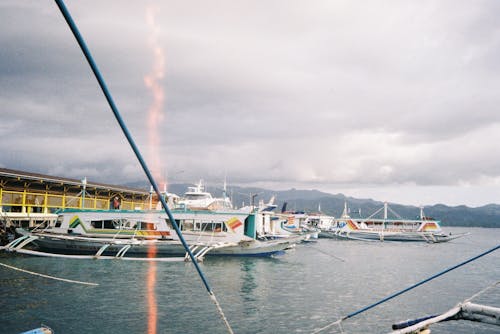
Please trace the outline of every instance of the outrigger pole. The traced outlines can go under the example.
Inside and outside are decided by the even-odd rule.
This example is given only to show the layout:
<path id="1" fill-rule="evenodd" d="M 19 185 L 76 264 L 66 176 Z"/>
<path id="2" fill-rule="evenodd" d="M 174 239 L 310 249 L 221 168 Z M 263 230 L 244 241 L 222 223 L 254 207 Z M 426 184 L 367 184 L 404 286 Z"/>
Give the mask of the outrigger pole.
<path id="1" fill-rule="evenodd" d="M 319 329 L 315 330 L 312 334 L 316 334 L 321 332 L 335 325 L 339 325 L 340 326 L 343 321 L 353 317 L 368 310 L 388 301 L 413 289 L 428 282 L 449 272 L 465 265 L 478 259 L 499 249 L 500 249 L 500 243 L 498 245 L 480 254 L 460 263 L 442 271 L 417 283 L 398 292 L 392 294 L 376 302 L 361 309 L 351 313 Z"/>
<path id="2" fill-rule="evenodd" d="M 103 78 L 85 42 L 64 3 L 63 0 L 55 0 L 57 5 L 70 28 L 80 47 L 92 70 L 111 109 L 125 136 L 136 156 L 143 170 L 152 186 L 160 201 L 182 244 L 188 254 L 198 273 L 210 297 L 216 306 L 221 317 L 229 333 L 233 333 L 232 329 L 229 324 L 216 297 L 211 288 L 195 257 L 191 251 L 181 232 L 179 227 L 176 222 L 149 169 L 119 112 Z"/>

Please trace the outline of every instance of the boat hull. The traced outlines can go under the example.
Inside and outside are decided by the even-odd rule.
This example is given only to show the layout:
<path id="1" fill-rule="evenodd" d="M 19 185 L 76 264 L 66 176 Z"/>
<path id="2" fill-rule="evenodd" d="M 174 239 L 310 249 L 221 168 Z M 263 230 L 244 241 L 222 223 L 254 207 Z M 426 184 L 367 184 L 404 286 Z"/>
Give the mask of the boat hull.
<path id="1" fill-rule="evenodd" d="M 417 232 L 394 232 L 372 231 L 352 231 L 332 230 L 326 231 L 320 231 L 320 238 L 331 238 L 356 240 L 367 241 L 387 241 L 410 242 L 418 242 L 437 243 L 446 242 L 462 236 L 463 235 L 448 235 L 441 233 Z"/>
<path id="2" fill-rule="evenodd" d="M 295 243 L 289 240 L 272 240 L 270 241 L 261 241 L 241 242 L 237 245 L 213 249 L 207 253 L 207 256 L 255 256 L 270 256 L 274 255 L 283 254 L 285 250 L 291 247 Z"/>
<path id="3" fill-rule="evenodd" d="M 101 255 L 115 256 L 123 252 L 128 256 L 185 256 L 187 252 L 179 240 L 166 240 L 158 239 L 148 240 L 126 239 L 115 239 L 95 238 L 61 235 L 51 235 L 48 233 L 31 233 L 27 231 L 23 232 L 19 231 L 21 235 L 35 236 L 37 238 L 31 242 L 38 247 L 40 251 L 62 254 L 94 255 L 99 253 Z M 284 240 L 262 241 L 254 240 L 242 241 L 235 243 L 227 243 L 191 242 L 187 241 L 191 247 L 198 246 L 195 250 L 199 251 L 208 246 L 205 256 L 216 256 L 220 255 L 229 256 L 270 256 L 282 252 L 296 242 L 296 240 Z M 127 247 L 126 251 L 123 250 Z"/>
<path id="4" fill-rule="evenodd" d="M 32 243 L 37 246 L 40 250 L 50 252 L 69 254 L 96 254 L 103 246 L 108 245 L 102 253 L 104 255 L 115 255 L 126 246 L 130 246 L 126 253 L 130 255 L 145 256 L 149 254 L 160 255 L 174 255 L 185 254 L 185 250 L 180 242 L 173 240 L 139 240 L 117 239 L 91 238 L 61 236 L 55 235 L 54 236 L 35 233 L 30 235 L 38 237 Z"/>

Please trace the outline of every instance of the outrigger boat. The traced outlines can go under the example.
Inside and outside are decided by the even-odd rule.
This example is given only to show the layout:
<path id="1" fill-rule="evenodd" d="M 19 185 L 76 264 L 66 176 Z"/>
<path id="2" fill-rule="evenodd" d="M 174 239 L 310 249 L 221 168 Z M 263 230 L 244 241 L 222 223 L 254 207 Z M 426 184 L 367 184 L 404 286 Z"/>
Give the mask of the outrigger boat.
<path id="1" fill-rule="evenodd" d="M 287 229 L 288 217 L 268 211 L 262 211 L 255 214 L 257 237 L 260 240 L 271 240 L 284 239 L 300 241 L 308 241 L 315 236 L 318 232 L 311 230 L 307 230 L 304 228 Z"/>
<path id="2" fill-rule="evenodd" d="M 430 326 L 440 322 L 464 320 L 498 326 L 500 327 L 500 308 L 498 307 L 482 304 L 472 303 L 472 299 L 477 297 L 487 291 L 500 285 L 500 281 L 498 281 L 470 298 L 459 303 L 454 307 L 447 311 L 441 314 L 427 316 L 412 320 L 407 320 L 391 325 L 394 331 L 389 334 L 427 334 L 431 333 Z"/>
<path id="3" fill-rule="evenodd" d="M 317 235 L 317 231 L 307 228 L 306 226 L 300 227 L 293 225 L 293 217 L 291 219 L 289 214 L 273 212 L 277 207 L 274 203 L 275 196 L 273 196 L 266 205 L 263 201 L 260 201 L 258 207 L 254 209 L 253 207 L 244 207 L 240 209 L 245 211 L 252 210 L 254 211 L 254 217 L 256 233 L 256 238 L 260 240 L 266 240 L 285 239 L 299 241 L 307 241 Z"/>
<path id="4" fill-rule="evenodd" d="M 123 258 L 127 255 L 143 257 L 153 253 L 157 256 L 184 256 L 186 252 L 178 237 L 174 232 L 170 221 L 163 211 L 88 210 L 87 210 L 65 210 L 59 214 L 54 224 L 42 229 L 36 229 L 29 231 L 21 229 L 16 230 L 22 236 L 5 247 L 6 250 L 35 255 L 53 255 L 57 254 L 74 255 L 89 255 L 106 258 L 105 256 Z M 298 241 L 294 239 L 262 241 L 256 239 L 255 224 L 255 214 L 235 210 L 224 212 L 180 210 L 173 210 L 173 215 L 186 241 L 199 261 L 206 255 L 267 256 L 282 252 Z M 24 249 L 29 243 L 36 246 L 36 250 Z"/>
<path id="5" fill-rule="evenodd" d="M 321 213 L 315 214 L 309 214 L 305 222 L 305 226 L 306 226 L 317 231 L 319 238 L 332 238 L 332 234 L 329 232 L 334 225 L 335 219 L 333 216 L 326 215 Z"/>
<path id="6" fill-rule="evenodd" d="M 35 329 L 20 333 L 21 334 L 53 334 L 54 332 L 51 328 L 47 326 L 42 324 L 41 327 Z"/>
<path id="7" fill-rule="evenodd" d="M 322 230 L 322 235 L 336 238 L 369 241 L 416 241 L 432 243 L 437 243 L 449 241 L 463 236 L 467 234 L 457 234 L 455 235 L 443 233 L 439 221 L 425 216 L 422 209 L 420 219 L 406 219 L 402 218 L 389 208 L 386 202 L 383 207 L 367 218 L 353 218 L 348 215 L 347 203 L 345 204 L 343 214 L 339 219 L 335 219 L 334 223 L 330 228 Z M 382 210 L 384 208 L 384 218 L 372 218 Z M 388 219 L 388 209 L 399 218 L 392 219 Z"/>

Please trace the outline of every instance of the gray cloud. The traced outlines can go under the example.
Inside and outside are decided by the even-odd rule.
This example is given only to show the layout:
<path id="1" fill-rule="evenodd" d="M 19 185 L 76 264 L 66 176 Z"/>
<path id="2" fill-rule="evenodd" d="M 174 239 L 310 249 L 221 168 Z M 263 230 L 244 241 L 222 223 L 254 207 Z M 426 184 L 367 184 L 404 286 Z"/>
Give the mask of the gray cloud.
<path id="1" fill-rule="evenodd" d="M 500 140 L 498 104 L 500 28 L 496 15 L 500 6 L 496 1 L 469 2 L 465 1 L 383 1 L 375 3 L 344 1 L 274 1 L 262 3 L 248 1 L 184 2 L 155 2 L 160 45 L 165 52 L 166 74 L 161 82 L 165 93 L 164 117 L 158 124 L 160 139 L 161 172 L 173 179 L 220 181 L 226 174 L 233 183 L 277 186 L 314 187 L 327 190 L 392 189 L 412 185 L 416 188 L 455 187 L 466 203 L 474 195 L 462 186 L 495 187 L 500 179 L 495 143 Z M 0 5 L 0 133 L 0 166 L 78 178 L 84 176 L 105 182 L 122 182 L 144 178 L 67 26 L 53 2 L 5 1 Z M 88 44 L 122 114 L 144 155 L 151 161 L 147 119 L 153 96 L 144 85 L 144 78 L 152 69 L 153 53 L 148 43 L 151 33 L 146 21 L 146 5 L 141 3 L 66 1 L 68 6 Z M 417 199 L 408 194 L 400 197 L 410 202 Z M 481 201 L 485 203 L 494 200 L 485 196 Z"/>

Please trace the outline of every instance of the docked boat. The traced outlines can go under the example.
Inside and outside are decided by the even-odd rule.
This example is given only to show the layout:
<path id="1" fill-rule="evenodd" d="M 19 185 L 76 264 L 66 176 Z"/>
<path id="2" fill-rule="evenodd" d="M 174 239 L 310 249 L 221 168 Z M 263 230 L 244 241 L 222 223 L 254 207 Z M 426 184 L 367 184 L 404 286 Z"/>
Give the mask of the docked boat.
<path id="1" fill-rule="evenodd" d="M 256 238 L 260 240 L 266 240 L 285 239 L 299 241 L 308 241 L 318 233 L 314 230 L 300 227 L 295 225 L 295 222 L 292 215 L 288 213 L 277 213 L 274 211 L 278 206 L 274 203 L 275 197 L 273 196 L 267 204 L 260 200 L 258 207 L 245 207 L 240 209 L 244 211 L 253 211 L 254 220 L 255 222 Z M 306 216 L 303 213 L 302 216 Z"/>
<path id="2" fill-rule="evenodd" d="M 318 238 L 332 238 L 332 234 L 328 232 L 333 228 L 336 219 L 332 216 L 327 215 L 320 213 L 315 214 L 309 214 L 304 224 L 309 228 L 314 229 L 318 234 Z"/>
<path id="3" fill-rule="evenodd" d="M 157 256 L 184 256 L 186 252 L 167 216 L 163 211 L 88 210 L 67 210 L 60 213 L 54 224 L 43 229 L 29 231 L 18 229 L 22 237 L 15 240 L 5 248 L 9 250 L 21 252 L 27 244 L 33 244 L 39 249 L 35 252 L 50 254 L 89 254 L 95 256 L 111 256 L 123 258 L 125 254 L 139 257 L 153 254 Z M 184 209 L 171 211 L 187 243 L 198 258 L 208 255 L 257 256 L 268 256 L 281 252 L 292 245 L 296 240 L 279 240 L 263 241 L 255 239 L 255 216 L 251 213 L 234 210 L 225 212 L 201 210 L 197 211 Z"/>
<path id="4" fill-rule="evenodd" d="M 273 212 L 267 211 L 261 211 L 259 212 L 255 212 L 256 237 L 260 240 L 288 240 L 296 242 L 304 241 L 310 239 L 310 233 L 306 233 L 301 230 L 293 231 L 287 230 L 284 226 L 287 220 Z"/>
<path id="5" fill-rule="evenodd" d="M 224 188 L 223 197 L 219 198 L 213 197 L 210 192 L 206 192 L 203 183 L 201 179 L 199 183 L 194 186 L 189 187 L 182 198 L 178 201 L 177 205 L 184 207 L 188 209 L 197 210 L 225 210 L 234 208 L 231 201 L 226 194 L 226 186 L 224 183 Z"/>
<path id="6" fill-rule="evenodd" d="M 336 219 L 332 227 L 328 229 L 322 230 L 322 234 L 341 239 L 346 239 L 370 241 L 416 241 L 434 243 L 445 242 L 455 239 L 465 234 L 459 234 L 455 235 L 443 233 L 439 221 L 424 215 L 422 209 L 420 219 L 406 219 L 399 217 L 385 202 L 384 207 L 367 218 L 353 218 L 348 215 L 347 203 L 345 204 L 343 214 L 339 219 Z M 398 218 L 388 218 L 388 213 L 389 209 Z M 383 218 L 373 218 L 383 210 L 384 210 Z"/>
<path id="7" fill-rule="evenodd" d="M 47 326 L 42 324 L 41 327 L 24 332 L 20 333 L 21 334 L 53 334 L 54 332 L 51 328 Z"/>
<path id="8" fill-rule="evenodd" d="M 281 213 L 281 217 L 283 217 L 287 220 L 281 224 L 283 230 L 288 231 L 295 234 L 301 234 L 306 235 L 305 241 L 309 241 L 312 239 L 318 239 L 319 234 L 320 230 L 313 226 L 308 223 L 310 215 L 302 211 L 290 211 Z"/>

